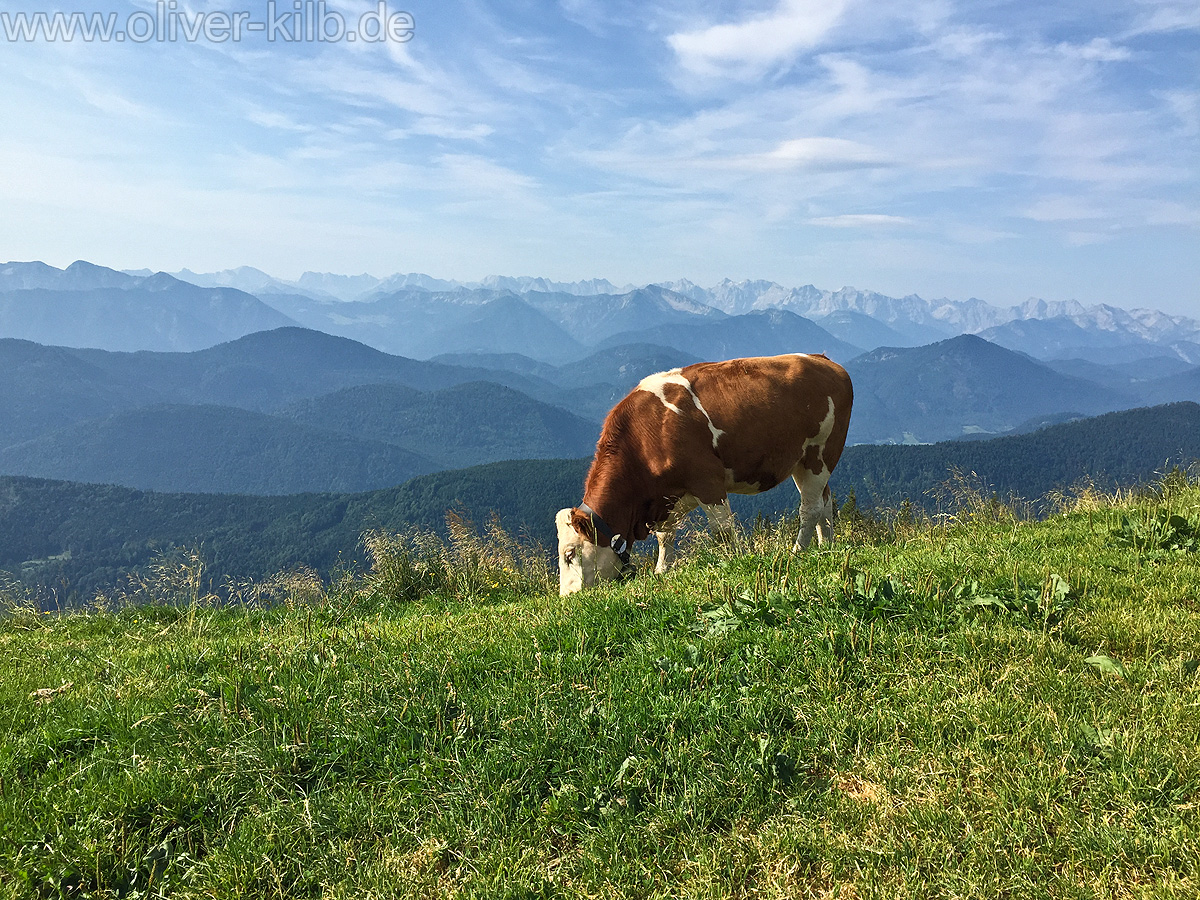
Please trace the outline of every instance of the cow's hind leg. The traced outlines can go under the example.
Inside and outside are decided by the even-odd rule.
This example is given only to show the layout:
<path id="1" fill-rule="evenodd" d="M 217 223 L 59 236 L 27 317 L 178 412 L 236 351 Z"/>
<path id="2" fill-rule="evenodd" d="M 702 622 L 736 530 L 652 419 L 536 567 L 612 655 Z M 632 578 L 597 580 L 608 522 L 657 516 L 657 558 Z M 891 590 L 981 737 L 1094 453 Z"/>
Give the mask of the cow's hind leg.
<path id="1" fill-rule="evenodd" d="M 688 495 L 677 501 L 667 521 L 655 533 L 659 548 L 658 558 L 655 570 L 656 575 L 664 573 L 674 564 L 676 556 L 675 533 L 678 526 L 689 513 L 696 508 L 699 502 L 695 497 Z"/>
<path id="2" fill-rule="evenodd" d="M 792 476 L 801 494 L 800 515 L 800 526 L 793 550 L 802 550 L 809 545 L 815 531 L 819 544 L 831 543 L 834 538 L 834 529 L 833 522 L 834 514 L 832 496 L 828 488 L 828 472 L 817 476 L 805 469 L 801 469 Z"/>

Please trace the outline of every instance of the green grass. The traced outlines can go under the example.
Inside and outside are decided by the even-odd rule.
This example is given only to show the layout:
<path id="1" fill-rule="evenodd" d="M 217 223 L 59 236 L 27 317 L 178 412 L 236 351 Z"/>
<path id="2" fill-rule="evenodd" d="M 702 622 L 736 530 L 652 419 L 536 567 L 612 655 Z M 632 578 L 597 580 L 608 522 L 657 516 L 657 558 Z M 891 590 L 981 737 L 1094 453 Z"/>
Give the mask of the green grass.
<path id="1" fill-rule="evenodd" d="M 1191 538 L 1200 526 L 1200 486 L 1174 477 L 1133 497 L 1086 498 L 1046 521 L 1024 522 L 970 497 L 954 521 L 849 520 L 835 548 L 792 556 L 787 531 L 760 528 L 729 547 L 693 536 L 677 571 L 560 599 L 547 564 L 494 529 L 482 540 L 457 526 L 448 544 L 426 536 L 369 536 L 374 568 L 324 587 L 302 571 L 240 588 L 241 606 L 218 608 L 200 593 L 196 559 L 171 561 L 103 609 L 63 616 L 42 615 L 12 589 L 0 627 L 0 897 L 962 897 L 1055 898 L 1200 896 L 1200 554 Z"/>

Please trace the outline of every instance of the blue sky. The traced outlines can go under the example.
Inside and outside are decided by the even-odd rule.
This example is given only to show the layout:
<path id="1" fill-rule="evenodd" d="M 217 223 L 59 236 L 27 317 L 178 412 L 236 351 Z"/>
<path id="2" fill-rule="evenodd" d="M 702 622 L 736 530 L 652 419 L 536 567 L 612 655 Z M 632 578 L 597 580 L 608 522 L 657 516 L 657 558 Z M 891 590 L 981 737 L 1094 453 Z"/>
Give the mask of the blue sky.
<path id="1" fill-rule="evenodd" d="M 289 279 L 306 270 L 383 274 L 412 271 L 465 280 L 500 274 L 633 282 L 759 278 L 835 289 L 848 284 L 889 293 L 1016 303 L 1029 297 L 1157 308 L 1200 317 L 1200 1 L 1140 0 L 1043 3 L 948 0 L 764 0 L 760 2 L 470 2 L 388 0 L 387 13 L 410 13 L 415 25 L 409 42 L 268 41 L 260 32 L 234 41 L 10 41 L 0 35 L 0 257 L 66 264 L 79 257 L 118 268 L 216 270 L 248 264 Z M 87 10 L 130 16 L 155 2 L 0 2 L 0 13 Z M 186 15 L 246 12 L 252 21 L 266 21 L 266 1 L 171 2 Z M 326 2 L 352 26 L 378 2 Z"/>

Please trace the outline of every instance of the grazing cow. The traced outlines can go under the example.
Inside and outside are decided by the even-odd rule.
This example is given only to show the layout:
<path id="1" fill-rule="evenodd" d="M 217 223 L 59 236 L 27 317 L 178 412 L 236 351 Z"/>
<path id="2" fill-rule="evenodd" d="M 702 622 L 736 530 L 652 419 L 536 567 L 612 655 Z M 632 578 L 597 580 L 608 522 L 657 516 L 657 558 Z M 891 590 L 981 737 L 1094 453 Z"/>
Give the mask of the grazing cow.
<path id="1" fill-rule="evenodd" d="M 630 545 L 655 531 L 660 545 L 656 572 L 666 571 L 674 560 L 674 528 L 699 504 L 717 530 L 732 526 L 727 493 L 751 494 L 766 491 L 791 476 L 801 493 L 801 523 L 794 549 L 807 547 L 815 530 L 821 543 L 833 539 L 833 506 L 827 482 L 844 448 L 852 405 L 852 382 L 843 368 L 822 355 L 794 354 L 695 364 L 646 377 L 606 417 L 579 507 L 562 509 L 556 517 L 559 547 L 560 593 L 564 596 L 600 581 L 618 578 L 627 571 Z"/>

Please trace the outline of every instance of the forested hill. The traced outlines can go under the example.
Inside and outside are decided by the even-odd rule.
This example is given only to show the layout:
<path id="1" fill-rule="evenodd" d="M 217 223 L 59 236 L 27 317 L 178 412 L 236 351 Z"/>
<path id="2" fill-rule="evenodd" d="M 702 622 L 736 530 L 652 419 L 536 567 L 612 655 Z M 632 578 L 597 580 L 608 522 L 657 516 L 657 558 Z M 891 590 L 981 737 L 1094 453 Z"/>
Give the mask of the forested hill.
<path id="1" fill-rule="evenodd" d="M 119 583 L 123 573 L 148 565 L 158 553 L 180 547 L 200 548 L 211 579 L 262 577 L 302 564 L 326 574 L 362 560 L 361 534 L 369 529 L 441 528 L 447 510 L 455 510 L 482 526 L 495 512 L 508 531 L 548 544 L 553 540 L 552 517 L 556 509 L 578 502 L 589 459 L 503 462 L 418 477 L 396 488 L 355 494 L 306 494 L 276 497 L 153 493 L 113 487 L 9 477 L 0 478 L 0 568 L 43 590 L 54 589 L 64 601 L 83 602 Z M 860 506 L 895 506 L 905 500 L 930 510 L 935 508 L 934 490 L 955 469 L 976 474 L 985 491 L 1034 499 L 1087 478 L 1104 488 L 1147 480 L 1175 464 L 1188 465 L 1200 458 L 1200 405 L 1191 402 L 1120 412 L 1052 427 L 1030 434 L 989 440 L 918 446 L 855 446 L 847 449 L 831 483 L 843 501 L 853 489 Z M 740 516 L 796 510 L 796 490 L 787 483 L 757 498 L 734 498 Z"/>
<path id="2" fill-rule="evenodd" d="M 858 445 L 847 450 L 831 482 L 842 497 L 852 488 L 860 504 L 894 506 L 906 499 L 930 510 L 935 504 L 930 492 L 954 469 L 978 474 L 980 484 L 1002 496 L 1036 500 L 1052 491 L 1074 486 L 1088 478 L 1103 490 L 1136 483 L 1176 465 L 1186 466 L 1200 458 L 1200 403 L 1184 402 L 1117 412 L 1051 426 L 1032 433 L 981 441 L 952 441 L 922 446 Z"/>
<path id="3" fill-rule="evenodd" d="M 393 488 L 362 493 L 271 496 L 159 493 L 120 487 L 0 476 L 0 584 L 7 572 L 38 592 L 53 592 L 64 605 L 78 605 L 118 586 L 126 575 L 179 548 L 199 548 L 214 589 L 228 579 L 262 578 L 303 564 L 325 576 L 363 561 L 362 534 L 374 529 L 442 528 L 447 510 L 458 510 L 484 524 L 494 509 L 512 532 L 528 531 L 545 541 L 545 526 L 534 528 L 550 497 L 577 496 L 589 460 L 538 460 L 498 463 L 432 474 Z"/>

